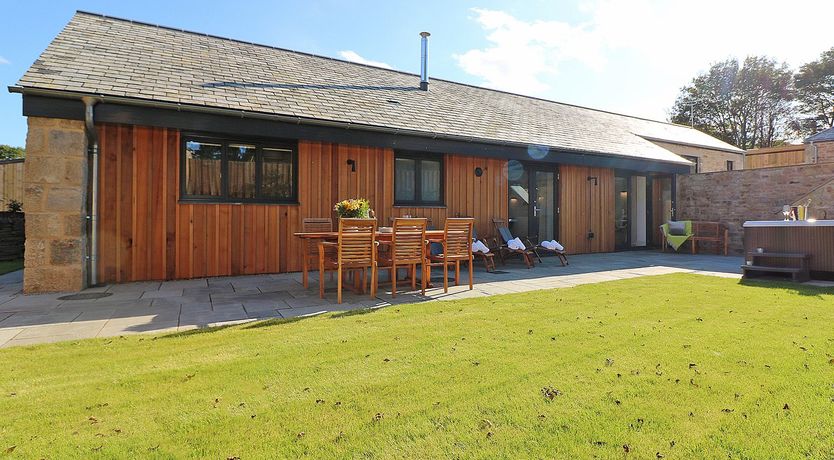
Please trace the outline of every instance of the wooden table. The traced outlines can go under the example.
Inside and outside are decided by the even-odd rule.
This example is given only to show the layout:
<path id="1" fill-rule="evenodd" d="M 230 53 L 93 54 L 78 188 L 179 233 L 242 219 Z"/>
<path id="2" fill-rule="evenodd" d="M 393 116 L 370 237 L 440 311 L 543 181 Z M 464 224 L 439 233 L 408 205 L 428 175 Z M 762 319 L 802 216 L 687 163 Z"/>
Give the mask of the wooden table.
<path id="1" fill-rule="evenodd" d="M 304 252 L 302 263 L 302 276 L 304 288 L 308 288 L 308 274 L 309 270 L 308 261 L 308 256 L 306 253 L 306 241 L 315 240 L 333 241 L 338 240 L 338 231 L 330 232 L 297 232 L 293 235 L 304 241 Z M 444 230 L 426 230 L 426 239 L 432 242 L 441 242 L 445 239 L 445 234 Z M 393 232 L 383 232 L 377 231 L 375 239 L 383 243 L 392 241 Z"/>

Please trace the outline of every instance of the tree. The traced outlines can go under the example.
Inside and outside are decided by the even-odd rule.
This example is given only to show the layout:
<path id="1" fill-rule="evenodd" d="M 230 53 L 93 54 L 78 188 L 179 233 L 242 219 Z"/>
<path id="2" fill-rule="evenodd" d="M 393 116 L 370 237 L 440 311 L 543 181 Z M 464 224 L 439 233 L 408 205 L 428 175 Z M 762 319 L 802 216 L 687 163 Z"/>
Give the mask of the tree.
<path id="1" fill-rule="evenodd" d="M 801 113 L 797 119 L 795 127 L 800 134 L 809 135 L 834 126 L 834 47 L 827 51 L 823 52 L 818 60 L 807 63 L 801 66 L 794 78 L 798 108 Z"/>
<path id="2" fill-rule="evenodd" d="M 671 111 L 671 122 L 687 124 L 743 149 L 748 149 L 778 145 L 787 139 L 793 112 L 792 74 L 786 63 L 778 63 L 770 58 L 753 56 L 745 59 L 742 65 L 737 59 L 730 59 L 713 64 L 708 71 L 694 78 L 690 84 L 682 89 Z"/>
<path id="3" fill-rule="evenodd" d="M 25 150 L 20 147 L 14 147 L 7 145 L 0 144 L 0 160 L 14 159 L 19 158 L 23 158 L 25 155 Z"/>

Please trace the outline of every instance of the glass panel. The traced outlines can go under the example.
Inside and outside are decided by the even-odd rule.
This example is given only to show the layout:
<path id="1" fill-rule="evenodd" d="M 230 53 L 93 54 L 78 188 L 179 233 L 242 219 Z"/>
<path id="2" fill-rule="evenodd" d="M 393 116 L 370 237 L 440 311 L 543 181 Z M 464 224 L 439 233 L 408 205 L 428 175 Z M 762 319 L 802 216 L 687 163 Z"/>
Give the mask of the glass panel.
<path id="1" fill-rule="evenodd" d="M 230 144 L 228 147 L 228 188 L 229 196 L 233 198 L 254 198 L 256 195 L 256 169 L 255 165 L 256 157 L 256 147 L 252 145 L 236 144 Z"/>
<path id="2" fill-rule="evenodd" d="M 293 153 L 291 149 L 269 148 L 263 148 L 262 181 L 261 195 L 265 198 L 284 199 L 292 199 L 293 195 Z"/>
<path id="3" fill-rule="evenodd" d="M 401 201 L 412 202 L 416 200 L 416 161 L 412 159 L 402 158 L 395 158 L 395 201 Z"/>
<path id="4" fill-rule="evenodd" d="M 218 196 L 222 194 L 221 185 L 222 145 L 195 141 L 186 141 L 185 181 L 186 185 L 185 195 Z"/>
<path id="5" fill-rule="evenodd" d="M 508 212 L 509 218 L 509 229 L 514 236 L 524 237 L 529 235 L 529 218 L 530 202 L 529 179 L 528 173 L 523 164 L 515 160 L 509 160 L 508 166 L 509 204 Z"/>
<path id="6" fill-rule="evenodd" d="M 631 194 L 630 207 L 631 229 L 631 247 L 645 247 L 647 244 L 647 184 L 646 177 L 642 176 L 632 176 L 630 194 Z"/>
<path id="7" fill-rule="evenodd" d="M 538 234 L 534 236 L 540 241 L 551 240 L 555 239 L 555 233 L 554 229 L 555 221 L 554 217 L 555 189 L 555 173 L 551 172 L 536 171 L 536 198 L 534 214 L 538 222 Z"/>
<path id="8" fill-rule="evenodd" d="M 615 181 L 615 249 L 623 249 L 627 247 L 629 235 L 628 232 L 628 223 L 629 219 L 628 212 L 628 181 L 626 177 L 622 177 L 616 176 Z"/>
<path id="9" fill-rule="evenodd" d="M 426 202 L 441 202 L 441 165 L 440 161 L 426 160 L 421 160 L 421 201 Z"/>

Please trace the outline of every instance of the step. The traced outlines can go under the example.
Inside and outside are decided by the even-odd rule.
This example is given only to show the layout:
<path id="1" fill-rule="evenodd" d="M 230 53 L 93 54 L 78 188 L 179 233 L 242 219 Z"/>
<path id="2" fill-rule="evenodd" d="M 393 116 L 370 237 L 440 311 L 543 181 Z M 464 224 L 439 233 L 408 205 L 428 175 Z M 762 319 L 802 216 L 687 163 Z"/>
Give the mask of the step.
<path id="1" fill-rule="evenodd" d="M 803 268 L 795 267 L 765 266 L 757 265 L 742 265 L 741 267 L 743 270 L 769 272 L 794 273 L 800 273 L 805 271 Z"/>
<path id="2" fill-rule="evenodd" d="M 811 257 L 807 254 L 801 253 L 792 253 L 770 252 L 748 252 L 747 255 L 751 257 L 761 257 L 784 258 L 790 258 L 805 259 Z"/>

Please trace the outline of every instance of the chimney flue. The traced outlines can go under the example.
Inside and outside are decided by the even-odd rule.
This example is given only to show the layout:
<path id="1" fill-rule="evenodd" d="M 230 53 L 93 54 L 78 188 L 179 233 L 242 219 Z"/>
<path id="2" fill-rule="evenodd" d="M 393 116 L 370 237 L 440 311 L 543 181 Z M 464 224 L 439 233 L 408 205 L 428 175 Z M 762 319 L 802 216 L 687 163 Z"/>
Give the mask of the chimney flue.
<path id="1" fill-rule="evenodd" d="M 420 84 L 420 89 L 427 92 L 429 83 L 428 76 L 428 38 L 431 34 L 428 32 L 420 32 L 421 40 L 421 71 L 420 75 L 421 79 Z"/>

